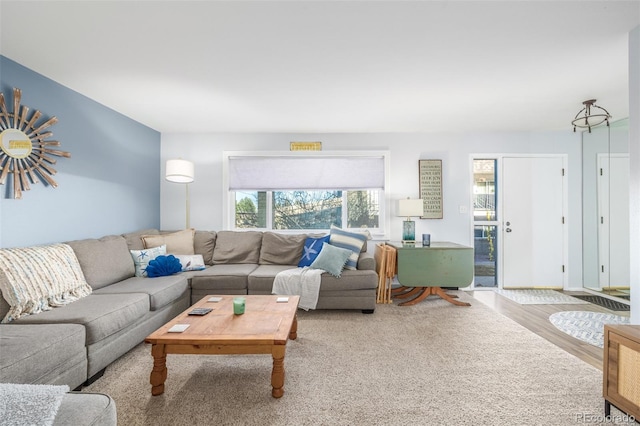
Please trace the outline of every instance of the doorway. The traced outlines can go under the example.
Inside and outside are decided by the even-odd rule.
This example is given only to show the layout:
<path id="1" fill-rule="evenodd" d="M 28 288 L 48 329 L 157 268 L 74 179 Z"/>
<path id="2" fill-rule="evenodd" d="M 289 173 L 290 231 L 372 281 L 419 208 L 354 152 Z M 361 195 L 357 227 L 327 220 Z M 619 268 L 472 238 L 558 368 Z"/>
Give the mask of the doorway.
<path id="1" fill-rule="evenodd" d="M 475 253 L 475 273 L 474 287 L 525 288 L 564 288 L 567 274 L 566 267 L 566 177 L 565 156 L 544 155 L 526 156 L 497 155 L 493 158 L 474 158 L 473 163 L 473 194 L 474 216 L 473 225 Z"/>

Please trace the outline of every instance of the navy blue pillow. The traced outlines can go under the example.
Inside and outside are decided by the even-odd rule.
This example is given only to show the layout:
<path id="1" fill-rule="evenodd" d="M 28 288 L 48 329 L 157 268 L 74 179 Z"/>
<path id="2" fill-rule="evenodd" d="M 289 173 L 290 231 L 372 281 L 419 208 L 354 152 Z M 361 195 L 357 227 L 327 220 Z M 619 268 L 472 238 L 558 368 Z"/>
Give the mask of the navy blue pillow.
<path id="1" fill-rule="evenodd" d="M 330 234 L 325 236 L 317 238 L 309 237 L 306 239 L 303 250 L 303 254 L 301 259 L 298 265 L 300 267 L 310 266 L 316 258 L 320 252 L 324 243 L 329 243 Z"/>
<path id="2" fill-rule="evenodd" d="M 180 262 L 175 256 L 171 255 L 166 256 L 161 255 L 150 261 L 146 269 L 147 274 L 149 278 L 171 275 L 182 271 L 182 267 Z"/>

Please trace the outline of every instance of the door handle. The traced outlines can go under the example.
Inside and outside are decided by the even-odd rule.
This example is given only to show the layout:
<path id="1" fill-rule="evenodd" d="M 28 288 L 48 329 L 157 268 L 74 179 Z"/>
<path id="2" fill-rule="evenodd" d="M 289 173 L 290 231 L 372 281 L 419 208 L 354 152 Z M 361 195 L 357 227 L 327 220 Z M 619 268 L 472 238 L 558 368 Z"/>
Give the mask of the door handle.
<path id="1" fill-rule="evenodd" d="M 506 228 L 505 232 L 509 233 L 512 232 L 511 228 Z"/>

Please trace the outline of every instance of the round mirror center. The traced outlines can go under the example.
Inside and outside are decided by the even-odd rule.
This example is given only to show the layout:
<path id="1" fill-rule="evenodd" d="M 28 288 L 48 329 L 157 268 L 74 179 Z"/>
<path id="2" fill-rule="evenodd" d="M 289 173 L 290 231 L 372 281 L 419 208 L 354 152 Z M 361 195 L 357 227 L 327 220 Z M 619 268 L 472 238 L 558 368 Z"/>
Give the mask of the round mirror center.
<path id="1" fill-rule="evenodd" d="M 32 151 L 32 143 L 28 136 L 22 131 L 15 129 L 6 129 L 0 133 L 0 147 L 5 154 L 13 158 L 21 159 L 29 156 Z"/>

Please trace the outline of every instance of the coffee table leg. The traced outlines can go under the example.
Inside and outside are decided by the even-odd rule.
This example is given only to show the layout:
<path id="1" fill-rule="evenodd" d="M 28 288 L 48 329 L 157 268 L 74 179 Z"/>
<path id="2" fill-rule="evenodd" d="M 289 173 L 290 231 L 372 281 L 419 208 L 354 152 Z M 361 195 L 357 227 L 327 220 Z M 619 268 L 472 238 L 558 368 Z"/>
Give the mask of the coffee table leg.
<path id="1" fill-rule="evenodd" d="M 154 363 L 150 378 L 150 383 L 152 386 L 152 395 L 155 396 L 162 394 L 164 391 L 164 385 L 167 376 L 166 359 L 165 346 L 161 344 L 153 344 L 151 353 L 154 358 Z"/>
<path id="2" fill-rule="evenodd" d="M 297 320 L 297 314 L 296 314 L 293 319 L 293 321 L 291 329 L 289 335 L 289 339 L 292 340 L 296 340 L 297 338 L 297 325 L 298 327 Z"/>
<path id="3" fill-rule="evenodd" d="M 284 367 L 285 345 L 274 345 L 272 350 L 273 362 L 273 366 L 271 378 L 272 390 L 272 396 L 275 398 L 279 398 L 283 396 L 284 392 L 284 384 L 285 374 Z"/>

